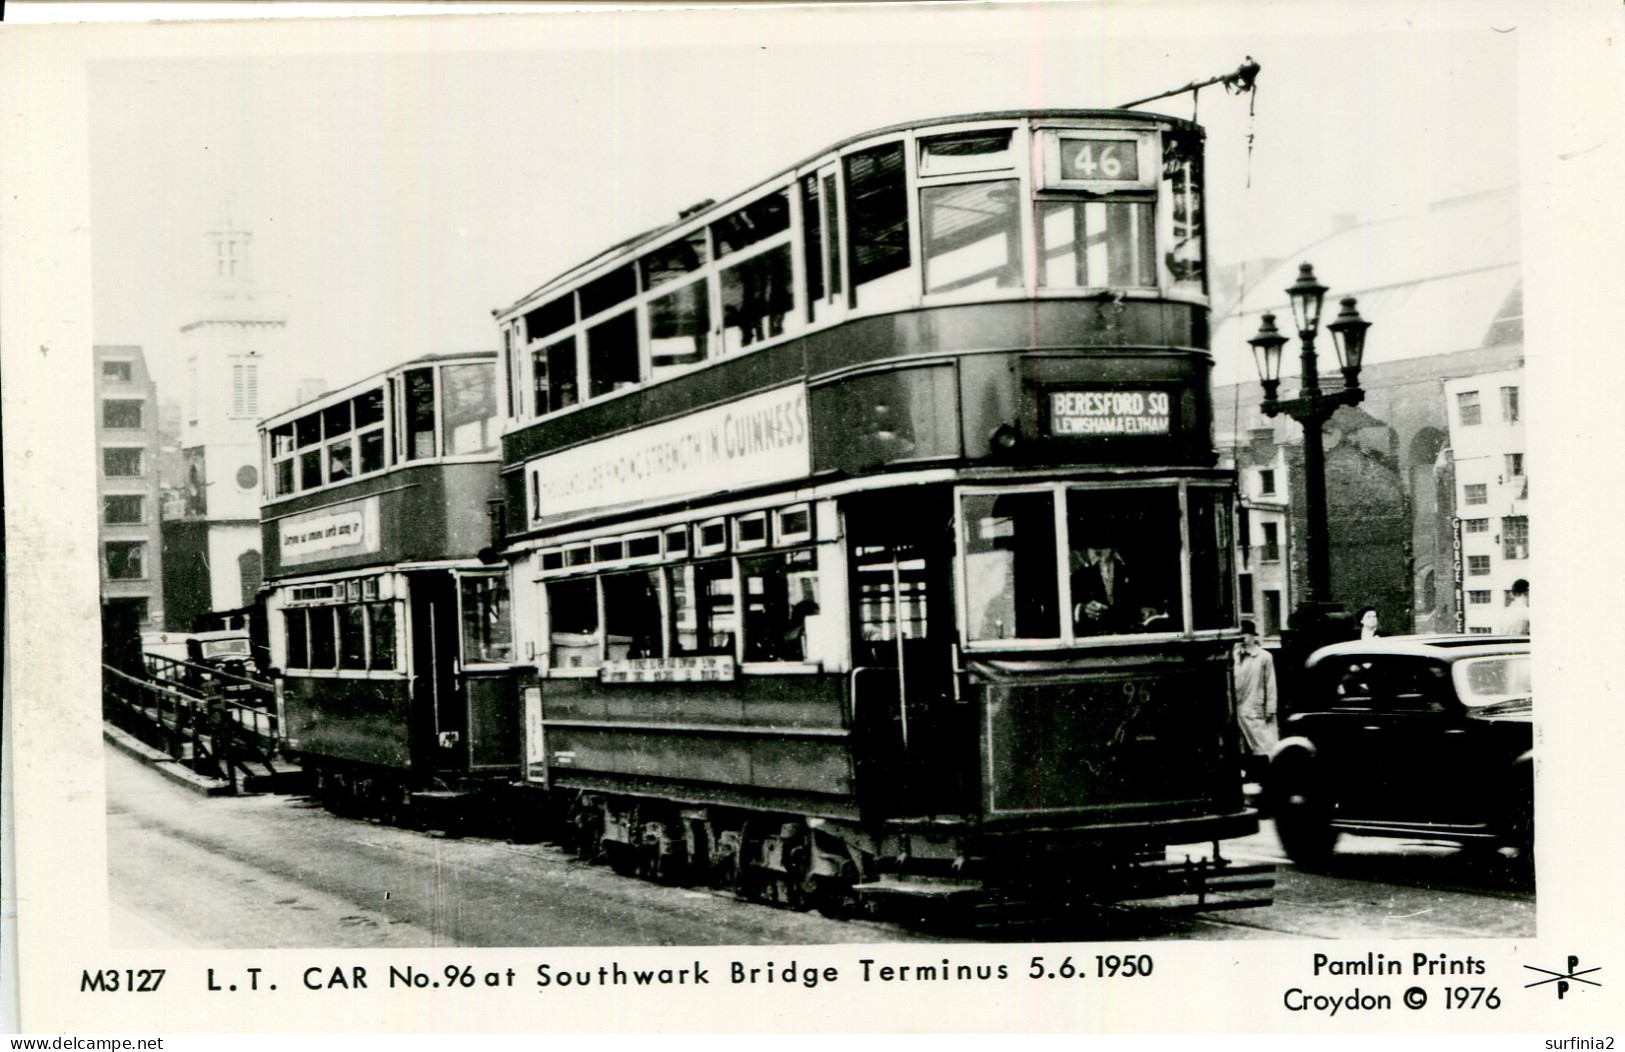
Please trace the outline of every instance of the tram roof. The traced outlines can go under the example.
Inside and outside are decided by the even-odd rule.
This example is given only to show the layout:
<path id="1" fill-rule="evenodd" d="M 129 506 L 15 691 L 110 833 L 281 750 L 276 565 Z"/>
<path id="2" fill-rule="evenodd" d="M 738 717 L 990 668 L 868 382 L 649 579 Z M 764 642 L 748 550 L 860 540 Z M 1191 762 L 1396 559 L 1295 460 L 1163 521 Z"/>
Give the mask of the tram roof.
<path id="1" fill-rule="evenodd" d="M 472 350 L 468 351 L 431 353 L 400 362 L 284 410 L 261 420 L 258 427 L 266 429 L 307 413 L 314 409 L 352 397 L 358 392 L 374 385 L 388 375 L 417 366 L 464 360 L 497 360 L 496 350 Z"/>
<path id="2" fill-rule="evenodd" d="M 711 201 L 673 220 L 622 240 L 561 272 L 507 305 L 492 310 L 492 314 L 499 317 L 514 311 L 547 289 L 564 284 L 574 276 L 587 273 L 607 259 L 633 250 L 687 224 L 703 224 L 703 218 L 731 207 L 733 202 L 762 187 L 829 155 L 861 142 L 909 131 L 942 126 L 1001 121 L 1073 119 L 1119 119 L 1170 124 L 1201 132 L 1201 125 L 1188 119 L 1162 114 L 1126 109 L 1077 109 L 1050 108 L 1027 110 L 998 110 L 937 117 L 894 123 L 858 133 L 812 153 L 724 199 Z"/>

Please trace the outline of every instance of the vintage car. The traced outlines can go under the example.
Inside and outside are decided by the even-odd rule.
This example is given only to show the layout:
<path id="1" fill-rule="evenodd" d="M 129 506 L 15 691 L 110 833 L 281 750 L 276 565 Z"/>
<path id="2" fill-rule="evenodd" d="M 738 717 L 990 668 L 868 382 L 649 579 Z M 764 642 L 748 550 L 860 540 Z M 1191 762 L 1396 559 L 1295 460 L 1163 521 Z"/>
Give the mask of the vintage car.
<path id="1" fill-rule="evenodd" d="M 1529 861 L 1534 847 L 1532 699 L 1528 637 L 1454 636 L 1376 637 L 1317 649 L 1306 664 L 1301 687 L 1271 760 L 1265 794 L 1284 850 L 1298 864 L 1321 864 L 1330 856 L 1340 833 L 1442 840 L 1497 849 Z"/>

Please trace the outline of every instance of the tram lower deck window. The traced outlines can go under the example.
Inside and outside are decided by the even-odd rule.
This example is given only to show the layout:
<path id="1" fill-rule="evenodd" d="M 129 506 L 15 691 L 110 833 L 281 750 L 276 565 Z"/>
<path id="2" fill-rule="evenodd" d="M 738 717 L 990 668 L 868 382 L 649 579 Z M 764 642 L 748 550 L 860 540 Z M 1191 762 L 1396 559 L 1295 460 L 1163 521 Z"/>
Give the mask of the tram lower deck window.
<path id="1" fill-rule="evenodd" d="M 672 627 L 671 652 L 675 655 L 725 655 L 734 653 L 734 638 L 738 628 L 737 596 L 731 561 L 722 559 L 669 568 L 668 573 Z"/>
<path id="2" fill-rule="evenodd" d="M 555 669 L 597 667 L 603 661 L 599 625 L 599 612 L 596 580 L 591 577 L 549 582 L 546 587 L 548 606 L 550 642 L 550 666 Z"/>
<path id="3" fill-rule="evenodd" d="M 790 661 L 800 662 L 809 659 L 806 634 L 808 618 L 820 614 L 815 554 L 810 548 L 740 559 L 740 575 L 743 586 L 744 660 L 748 662 Z"/>
<path id="4" fill-rule="evenodd" d="M 605 575 L 602 579 L 606 656 L 608 660 L 655 658 L 663 656 L 662 621 L 660 599 L 660 576 L 657 570 Z"/>

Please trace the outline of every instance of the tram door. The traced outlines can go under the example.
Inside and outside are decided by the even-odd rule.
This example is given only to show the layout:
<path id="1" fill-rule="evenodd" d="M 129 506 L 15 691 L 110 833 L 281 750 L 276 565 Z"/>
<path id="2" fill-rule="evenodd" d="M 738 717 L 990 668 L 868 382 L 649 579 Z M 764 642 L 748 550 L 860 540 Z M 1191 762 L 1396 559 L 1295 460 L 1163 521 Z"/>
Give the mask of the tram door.
<path id="1" fill-rule="evenodd" d="M 904 499 L 893 494 L 848 504 L 846 522 L 849 552 L 852 633 L 855 667 L 852 706 L 859 786 L 866 807 L 889 817 L 959 814 L 969 805 L 965 772 L 974 771 L 975 727 L 968 706 L 957 703 L 952 665 L 952 604 L 949 588 L 951 557 L 950 501 L 943 495 L 912 492 Z"/>
<path id="2" fill-rule="evenodd" d="M 456 580 L 448 571 L 421 571 L 409 575 L 411 593 L 412 669 L 412 758 L 414 770 L 431 775 L 440 771 L 461 771 L 467 768 L 467 729 L 458 664 L 460 645 Z"/>

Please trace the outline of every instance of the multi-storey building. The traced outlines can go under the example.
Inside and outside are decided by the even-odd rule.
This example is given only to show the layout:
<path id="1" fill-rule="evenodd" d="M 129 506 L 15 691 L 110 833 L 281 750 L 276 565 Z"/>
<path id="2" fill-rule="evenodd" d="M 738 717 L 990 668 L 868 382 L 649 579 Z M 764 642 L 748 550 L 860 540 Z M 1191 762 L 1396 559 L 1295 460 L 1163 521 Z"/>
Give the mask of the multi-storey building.
<path id="1" fill-rule="evenodd" d="M 157 467 L 159 443 L 156 391 L 140 346 L 94 346 L 95 392 L 97 401 L 98 503 L 102 604 L 120 609 L 143 630 L 160 630 L 164 625 L 162 590 L 159 480 Z"/>
<path id="2" fill-rule="evenodd" d="M 1530 554 L 1529 495 L 1522 402 L 1523 374 L 1522 368 L 1447 380 L 1443 386 L 1449 419 L 1450 459 L 1454 469 L 1455 551 L 1459 553 L 1453 576 L 1459 630 L 1477 634 L 1500 632 L 1514 581 L 1527 578 Z"/>
<path id="3" fill-rule="evenodd" d="M 1238 572 L 1238 605 L 1241 618 L 1253 621 L 1268 644 L 1276 644 L 1290 612 L 1292 599 L 1290 531 L 1291 489 L 1286 447 L 1275 444 L 1271 430 L 1261 428 L 1250 435 L 1250 441 L 1231 447 L 1222 454 L 1224 464 L 1238 471 L 1239 497 L 1236 533 L 1236 565 Z"/>

